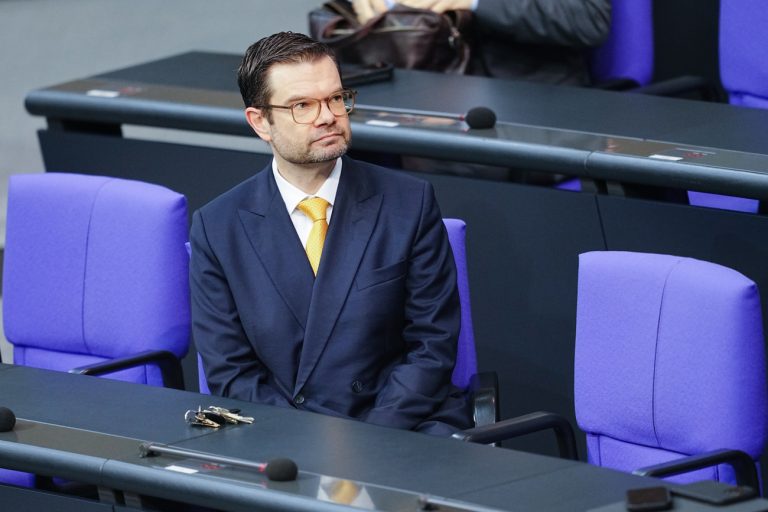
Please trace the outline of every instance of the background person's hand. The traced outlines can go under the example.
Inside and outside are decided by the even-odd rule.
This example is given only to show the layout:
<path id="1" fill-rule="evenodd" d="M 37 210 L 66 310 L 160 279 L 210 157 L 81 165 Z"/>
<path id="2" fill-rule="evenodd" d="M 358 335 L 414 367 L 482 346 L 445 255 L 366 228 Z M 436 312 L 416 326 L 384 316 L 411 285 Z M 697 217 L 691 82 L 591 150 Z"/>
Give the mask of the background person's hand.
<path id="1" fill-rule="evenodd" d="M 352 0 L 353 8 L 360 23 L 365 23 L 372 18 L 388 10 L 387 1 L 385 0 Z"/>
<path id="2" fill-rule="evenodd" d="M 399 0 L 398 3 L 410 7 L 431 10 L 438 13 L 442 13 L 449 10 L 455 10 L 470 9 L 472 5 L 472 0 Z"/>

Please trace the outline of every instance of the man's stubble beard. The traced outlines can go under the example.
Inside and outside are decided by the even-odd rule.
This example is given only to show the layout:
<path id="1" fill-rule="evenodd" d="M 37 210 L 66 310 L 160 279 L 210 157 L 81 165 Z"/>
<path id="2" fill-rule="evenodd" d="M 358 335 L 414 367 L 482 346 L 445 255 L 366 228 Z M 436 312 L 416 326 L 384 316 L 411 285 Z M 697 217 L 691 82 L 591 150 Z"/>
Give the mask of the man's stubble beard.
<path id="1" fill-rule="evenodd" d="M 349 139 L 345 139 L 344 144 L 336 149 L 330 149 L 326 150 L 323 147 L 323 151 L 319 154 L 311 152 L 307 155 L 307 159 L 302 162 L 293 162 L 296 163 L 320 163 L 335 160 L 343 155 L 347 152 L 349 145 Z"/>
<path id="2" fill-rule="evenodd" d="M 285 144 L 282 133 L 280 132 L 273 132 L 273 138 L 272 149 L 288 162 L 299 165 L 304 164 L 312 164 L 332 161 L 344 155 L 348 150 L 351 139 L 351 131 L 346 131 L 342 136 L 344 143 L 340 146 L 332 148 L 319 148 L 314 150 L 308 146 L 303 152 L 291 144 Z"/>

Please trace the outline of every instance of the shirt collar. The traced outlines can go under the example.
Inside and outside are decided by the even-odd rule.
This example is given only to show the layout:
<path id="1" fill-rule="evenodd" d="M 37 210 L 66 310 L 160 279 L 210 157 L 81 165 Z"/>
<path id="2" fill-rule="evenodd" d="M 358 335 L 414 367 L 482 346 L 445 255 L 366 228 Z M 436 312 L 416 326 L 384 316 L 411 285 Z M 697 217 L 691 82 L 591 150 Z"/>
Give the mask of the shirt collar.
<path id="1" fill-rule="evenodd" d="M 342 167 L 342 159 L 338 158 L 330 174 L 318 191 L 313 195 L 309 195 L 290 183 L 279 173 L 275 158 L 272 162 L 272 171 L 279 191 L 290 215 L 301 201 L 309 197 L 319 197 L 325 199 L 331 207 L 334 205 Z"/>

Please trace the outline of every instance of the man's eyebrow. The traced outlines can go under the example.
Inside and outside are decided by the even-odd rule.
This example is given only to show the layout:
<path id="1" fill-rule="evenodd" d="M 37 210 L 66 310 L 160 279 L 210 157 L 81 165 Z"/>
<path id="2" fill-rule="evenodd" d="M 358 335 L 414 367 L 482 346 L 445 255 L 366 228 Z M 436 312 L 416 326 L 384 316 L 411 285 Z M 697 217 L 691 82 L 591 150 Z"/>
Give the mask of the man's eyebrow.
<path id="1" fill-rule="evenodd" d="M 338 94 L 344 91 L 344 88 L 339 88 L 339 89 L 331 93 L 324 98 L 317 98 L 305 95 L 295 95 L 290 97 L 285 100 L 286 103 L 290 103 L 299 101 L 312 99 L 313 100 L 324 99 L 329 98 Z"/>
<path id="2" fill-rule="evenodd" d="M 296 95 L 290 97 L 285 100 L 286 103 L 290 103 L 303 100 L 312 99 L 314 99 L 308 96 L 304 95 Z"/>

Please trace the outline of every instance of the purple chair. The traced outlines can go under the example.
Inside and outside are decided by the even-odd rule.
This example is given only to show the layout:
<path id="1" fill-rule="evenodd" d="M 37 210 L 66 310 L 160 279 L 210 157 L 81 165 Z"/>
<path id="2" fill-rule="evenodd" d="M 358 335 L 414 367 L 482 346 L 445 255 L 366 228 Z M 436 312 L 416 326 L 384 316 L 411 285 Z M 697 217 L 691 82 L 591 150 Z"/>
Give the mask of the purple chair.
<path id="1" fill-rule="evenodd" d="M 183 388 L 180 360 L 188 351 L 190 324 L 188 277 L 188 259 L 181 246 L 187 237 L 187 209 L 185 196 L 156 185 L 107 177 L 59 173 L 12 175 L 9 184 L 6 243 L 3 272 L 3 313 L 5 336 L 13 345 L 13 363 L 47 369 L 95 375 L 146 384 Z M 0 481 L 31 486 L 34 478 L 28 474 L 0 470 Z"/>
<path id="2" fill-rule="evenodd" d="M 597 86 L 625 81 L 624 89 L 648 84 L 652 79 L 654 67 L 652 4 L 651 0 L 613 0 L 612 5 L 610 33 L 605 42 L 591 52 L 589 60 L 592 79 Z"/>
<path id="3" fill-rule="evenodd" d="M 463 220 L 446 218 L 443 221 L 447 231 L 456 266 L 461 309 L 461 326 L 458 343 L 457 360 L 452 376 L 452 381 L 455 386 L 472 394 L 474 409 L 473 413 L 475 425 L 484 425 L 496 422 L 499 414 L 497 375 L 492 372 L 478 373 L 474 335 L 471 312 L 466 252 L 466 224 Z M 201 393 L 210 394 L 205 377 L 202 359 L 198 353 L 199 388 Z M 186 243 L 187 251 L 191 251 L 189 244 Z"/>
<path id="4" fill-rule="evenodd" d="M 593 464 L 628 471 L 722 448 L 741 450 L 756 460 L 762 455 L 767 433 L 765 363 L 760 297 L 755 283 L 732 269 L 699 260 L 666 255 L 607 251 L 580 255 L 575 360 L 575 405 L 578 424 L 587 435 L 588 460 Z M 708 479 L 734 483 L 733 470 L 725 464 L 676 477 L 681 482 Z"/>
<path id="5" fill-rule="evenodd" d="M 686 468 L 686 474 L 670 478 L 678 483 L 709 479 L 733 484 L 738 473 L 740 483 L 759 488 L 755 461 L 761 456 L 767 435 L 765 359 L 760 300 L 756 284 L 733 269 L 689 258 L 656 254 L 603 251 L 580 254 L 579 262 L 575 365 L 575 406 L 577 421 L 587 438 L 588 462 L 600 466 L 652 476 L 671 476 Z M 504 431 L 506 420 L 491 426 L 496 432 L 480 432 L 494 442 L 517 433 Z M 689 473 L 686 466 L 698 468 Z"/>
<path id="6" fill-rule="evenodd" d="M 721 82 L 727 93 L 729 104 L 748 107 L 768 109 L 768 62 L 765 58 L 765 48 L 768 43 L 765 28 L 768 24 L 768 4 L 762 0 L 721 0 L 720 5 L 719 36 L 719 62 Z M 697 192 L 689 192 L 690 204 L 753 213 L 759 210 L 759 200 Z"/>
<path id="7" fill-rule="evenodd" d="M 613 0 L 609 35 L 602 45 L 592 50 L 589 56 L 590 72 L 594 86 L 601 89 L 630 91 L 636 93 L 665 96 L 689 96 L 695 92 L 703 100 L 714 101 L 719 100 L 719 95 L 710 80 L 697 76 L 680 76 L 660 81 L 653 82 L 655 62 L 653 9 L 653 0 Z"/>
<path id="8" fill-rule="evenodd" d="M 765 28 L 768 24 L 768 4 L 763 0 L 720 0 L 719 38 L 719 61 L 721 82 L 727 92 L 730 104 L 750 107 L 768 109 L 768 62 L 765 57 L 765 49 L 768 44 Z"/>
<path id="9" fill-rule="evenodd" d="M 10 178 L 3 283 L 3 310 L 5 334 L 14 347 L 14 363 L 41 368 L 89 374 L 114 372 L 109 377 L 146 384 L 165 385 L 181 388 L 179 359 L 187 353 L 189 341 L 188 259 L 181 246 L 187 236 L 187 210 L 185 197 L 158 185 L 106 177 L 60 173 L 14 175 Z"/>

